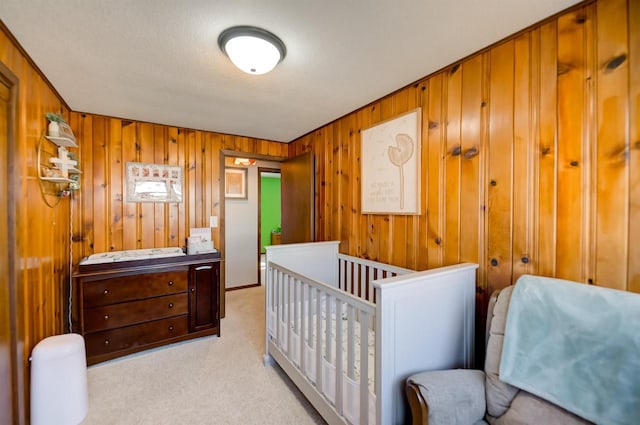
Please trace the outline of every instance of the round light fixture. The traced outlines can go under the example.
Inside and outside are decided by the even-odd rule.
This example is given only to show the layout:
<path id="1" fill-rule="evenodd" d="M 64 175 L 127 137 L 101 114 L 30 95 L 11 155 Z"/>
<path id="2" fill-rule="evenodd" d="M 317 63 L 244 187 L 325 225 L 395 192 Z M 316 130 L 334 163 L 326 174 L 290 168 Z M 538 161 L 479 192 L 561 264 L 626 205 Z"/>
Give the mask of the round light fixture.
<path id="1" fill-rule="evenodd" d="M 283 60 L 286 54 L 286 48 L 283 42 L 275 35 L 270 32 L 263 29 L 251 26 L 236 26 L 227 29 L 222 32 L 218 39 L 218 44 L 220 48 L 238 68 L 247 73 L 252 74 L 263 74 L 272 70 L 279 62 Z"/>

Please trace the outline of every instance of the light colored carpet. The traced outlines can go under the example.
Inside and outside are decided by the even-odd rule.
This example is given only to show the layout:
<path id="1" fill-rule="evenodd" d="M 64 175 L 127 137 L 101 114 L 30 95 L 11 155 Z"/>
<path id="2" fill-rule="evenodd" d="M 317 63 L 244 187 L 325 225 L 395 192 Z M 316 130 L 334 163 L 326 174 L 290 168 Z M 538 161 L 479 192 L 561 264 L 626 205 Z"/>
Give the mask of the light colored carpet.
<path id="1" fill-rule="evenodd" d="M 121 424 L 325 424 L 323 420 L 278 366 L 263 365 L 264 343 L 264 286 L 228 292 L 226 299 L 226 318 L 222 319 L 221 337 L 207 337 L 141 353 L 93 366 L 88 369 L 89 399 L 89 412 L 83 425 Z"/>

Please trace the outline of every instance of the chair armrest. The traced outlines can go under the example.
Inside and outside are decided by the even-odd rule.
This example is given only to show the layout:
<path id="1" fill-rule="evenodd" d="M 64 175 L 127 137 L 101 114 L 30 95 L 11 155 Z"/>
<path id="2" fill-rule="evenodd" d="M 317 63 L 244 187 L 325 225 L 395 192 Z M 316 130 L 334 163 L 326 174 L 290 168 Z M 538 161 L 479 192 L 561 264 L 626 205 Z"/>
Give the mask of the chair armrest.
<path id="1" fill-rule="evenodd" d="M 485 376 L 484 371 L 457 369 L 451 370 L 422 372 L 408 377 L 406 384 L 406 391 L 413 417 L 413 425 L 424 424 L 434 425 L 457 424 L 473 424 L 483 420 L 486 411 L 485 390 Z"/>

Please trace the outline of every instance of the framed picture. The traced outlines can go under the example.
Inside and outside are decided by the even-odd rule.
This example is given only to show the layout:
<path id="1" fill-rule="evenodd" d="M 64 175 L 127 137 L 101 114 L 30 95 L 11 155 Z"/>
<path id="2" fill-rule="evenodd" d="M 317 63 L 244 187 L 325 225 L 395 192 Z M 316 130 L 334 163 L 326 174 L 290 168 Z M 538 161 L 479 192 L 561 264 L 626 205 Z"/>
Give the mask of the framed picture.
<path id="1" fill-rule="evenodd" d="M 417 108 L 409 112 L 370 127 L 361 131 L 361 206 L 363 214 L 393 214 L 420 215 L 420 183 L 421 109 Z"/>
<path id="2" fill-rule="evenodd" d="M 236 199 L 247 199 L 247 168 L 230 168 L 225 168 L 225 180 L 224 184 L 225 190 L 225 198 Z"/>
<path id="3" fill-rule="evenodd" d="M 167 203 L 176 202 L 183 202 L 183 167 L 169 165 L 132 162 L 126 162 L 126 202 L 163 202 Z"/>

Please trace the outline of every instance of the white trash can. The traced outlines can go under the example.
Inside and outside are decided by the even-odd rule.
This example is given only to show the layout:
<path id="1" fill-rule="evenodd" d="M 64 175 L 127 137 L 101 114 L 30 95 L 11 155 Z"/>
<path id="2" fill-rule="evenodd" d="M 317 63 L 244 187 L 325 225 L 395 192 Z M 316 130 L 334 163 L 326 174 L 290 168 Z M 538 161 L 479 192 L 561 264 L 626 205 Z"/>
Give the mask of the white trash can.
<path id="1" fill-rule="evenodd" d="M 85 418 L 88 408 L 87 373 L 84 338 L 78 334 L 65 334 L 46 338 L 39 342 L 33 349 L 31 359 L 31 425 L 77 425 Z"/>

